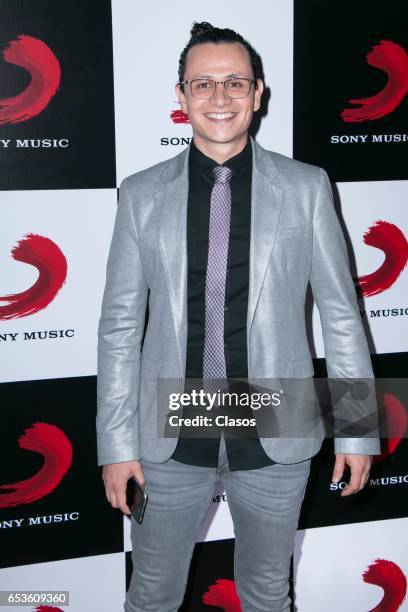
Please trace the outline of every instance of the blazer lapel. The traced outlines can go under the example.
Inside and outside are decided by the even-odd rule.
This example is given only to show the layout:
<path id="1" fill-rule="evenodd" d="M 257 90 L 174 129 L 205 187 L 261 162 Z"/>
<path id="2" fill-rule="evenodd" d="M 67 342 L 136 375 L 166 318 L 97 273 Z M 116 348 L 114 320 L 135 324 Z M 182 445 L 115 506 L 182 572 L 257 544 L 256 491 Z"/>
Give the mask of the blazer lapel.
<path id="1" fill-rule="evenodd" d="M 274 245 L 284 192 L 278 181 L 277 172 L 275 165 L 267 152 L 251 138 L 253 154 L 253 164 L 252 187 L 250 244 L 249 279 L 249 290 L 247 320 L 247 336 L 248 340 L 255 312 L 262 286 Z"/>
<path id="2" fill-rule="evenodd" d="M 159 232 L 159 248 L 163 267 L 165 271 L 178 348 L 180 367 L 183 377 L 185 370 L 187 331 L 187 216 L 188 190 L 188 161 L 189 147 L 174 158 L 167 171 L 162 175 L 161 180 L 165 187 L 155 194 L 155 200 L 160 201 L 161 218 Z"/>

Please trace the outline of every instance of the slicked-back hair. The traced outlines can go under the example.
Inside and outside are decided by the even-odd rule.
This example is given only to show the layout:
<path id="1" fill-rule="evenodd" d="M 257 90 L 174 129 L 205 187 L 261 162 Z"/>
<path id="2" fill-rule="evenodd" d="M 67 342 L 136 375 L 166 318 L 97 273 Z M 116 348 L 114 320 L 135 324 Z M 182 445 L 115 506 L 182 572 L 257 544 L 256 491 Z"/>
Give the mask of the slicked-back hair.
<path id="1" fill-rule="evenodd" d="M 194 22 L 190 34 L 190 39 L 180 55 L 179 64 L 178 76 L 180 84 L 184 79 L 186 65 L 187 53 L 193 47 L 200 44 L 209 43 L 221 44 L 224 43 L 240 43 L 247 50 L 252 68 L 255 81 L 262 76 L 261 64 L 259 56 L 250 44 L 240 34 L 233 30 L 228 28 L 221 28 L 215 27 L 207 22 Z M 183 91 L 183 84 L 181 88 Z"/>

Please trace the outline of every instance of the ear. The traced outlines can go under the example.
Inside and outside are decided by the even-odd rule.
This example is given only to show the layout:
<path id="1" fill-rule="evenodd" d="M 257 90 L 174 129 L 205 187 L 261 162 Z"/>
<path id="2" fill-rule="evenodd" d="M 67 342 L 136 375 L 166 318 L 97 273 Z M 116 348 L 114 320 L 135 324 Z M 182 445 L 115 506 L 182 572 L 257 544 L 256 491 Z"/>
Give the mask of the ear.
<path id="1" fill-rule="evenodd" d="M 175 87 L 175 89 L 176 95 L 180 104 L 180 106 L 181 110 L 187 114 L 188 114 L 186 100 L 185 94 L 183 92 L 181 86 L 177 83 Z"/>
<path id="2" fill-rule="evenodd" d="M 261 97 L 264 90 L 264 85 L 262 79 L 257 79 L 257 86 L 255 90 L 254 101 L 254 112 L 255 112 L 260 109 L 261 101 Z"/>

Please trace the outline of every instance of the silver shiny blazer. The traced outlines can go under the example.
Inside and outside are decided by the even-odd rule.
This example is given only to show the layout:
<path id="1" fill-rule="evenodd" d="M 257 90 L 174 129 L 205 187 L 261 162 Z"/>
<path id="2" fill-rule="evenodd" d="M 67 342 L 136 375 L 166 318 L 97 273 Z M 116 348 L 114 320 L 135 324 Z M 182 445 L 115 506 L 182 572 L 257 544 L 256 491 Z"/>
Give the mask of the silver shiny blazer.
<path id="1" fill-rule="evenodd" d="M 143 458 L 153 462 L 163 462 L 172 456 L 178 438 L 160 435 L 163 430 L 164 409 L 158 408 L 158 379 L 184 379 L 186 360 L 187 322 L 187 251 L 186 236 L 189 147 L 173 158 L 126 177 L 121 184 L 118 206 L 108 260 L 98 335 L 97 415 L 96 421 L 98 465 Z M 247 319 L 248 375 L 251 380 L 285 378 L 312 379 L 314 372 L 305 326 L 305 297 L 309 281 L 321 318 L 328 377 L 374 378 L 367 342 L 361 320 L 344 237 L 334 208 L 330 183 L 324 170 L 264 149 L 251 138 L 253 159 L 249 291 Z M 288 437 L 261 437 L 261 444 L 272 459 L 285 464 L 300 461 L 317 454 L 326 433 L 322 419 L 317 419 L 309 435 Z M 335 440 L 335 453 L 380 454 L 379 438 L 339 438 Z M 304 410 L 300 397 L 298 407 L 284 413 L 298 420 Z M 149 308 L 148 324 L 142 346 L 147 300 Z"/>

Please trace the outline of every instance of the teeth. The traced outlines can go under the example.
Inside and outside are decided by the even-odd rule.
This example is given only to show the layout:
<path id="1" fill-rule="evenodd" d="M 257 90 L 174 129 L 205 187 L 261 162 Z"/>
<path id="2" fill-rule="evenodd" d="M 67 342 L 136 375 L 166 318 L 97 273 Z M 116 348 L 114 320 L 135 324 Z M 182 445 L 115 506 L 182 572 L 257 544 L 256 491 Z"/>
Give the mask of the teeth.
<path id="1" fill-rule="evenodd" d="M 221 119 L 229 118 L 234 116 L 234 113 L 207 113 L 206 116 L 210 118 Z"/>

